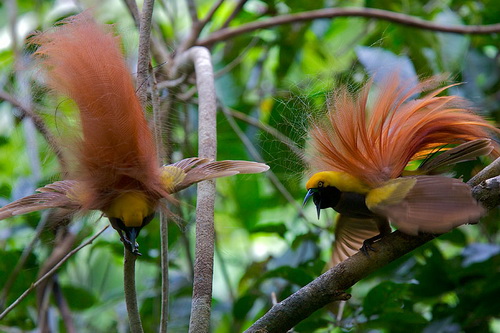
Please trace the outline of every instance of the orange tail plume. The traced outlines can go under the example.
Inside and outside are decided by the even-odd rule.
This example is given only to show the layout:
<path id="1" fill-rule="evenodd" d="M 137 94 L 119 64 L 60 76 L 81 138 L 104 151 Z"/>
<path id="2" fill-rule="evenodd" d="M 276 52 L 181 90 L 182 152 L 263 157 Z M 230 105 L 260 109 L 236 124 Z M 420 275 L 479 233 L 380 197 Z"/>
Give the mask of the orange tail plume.
<path id="1" fill-rule="evenodd" d="M 134 89 L 133 81 L 119 48 L 119 39 L 112 34 L 109 26 L 99 25 L 91 18 L 88 12 L 66 19 L 63 25 L 44 33 L 40 33 L 31 38 L 31 43 L 40 45 L 35 55 L 45 72 L 48 85 L 56 91 L 73 99 L 78 106 L 83 137 L 73 147 L 71 153 L 75 155 L 77 163 L 76 169 L 71 172 L 70 177 L 83 183 L 84 196 L 83 209 L 102 209 L 118 194 L 124 191 L 141 191 L 154 200 L 168 195 L 162 187 L 155 145 L 151 131 L 144 117 L 143 111 Z"/>
<path id="2" fill-rule="evenodd" d="M 340 171 L 347 172 L 373 188 L 388 180 L 400 176 L 407 164 L 421 152 L 448 144 L 457 144 L 477 139 L 489 137 L 488 130 L 498 131 L 496 128 L 471 111 L 467 101 L 457 96 L 437 96 L 451 86 L 437 89 L 439 81 L 436 77 L 422 82 L 413 88 L 400 81 L 397 75 L 392 75 L 378 87 L 380 92 L 372 104 L 368 100 L 371 84 L 367 85 L 357 97 L 352 96 L 344 87 L 332 98 L 331 109 L 326 117 L 314 123 L 311 133 L 312 156 L 310 160 L 314 169 Z M 429 93 L 413 100 L 412 97 L 430 90 Z"/>

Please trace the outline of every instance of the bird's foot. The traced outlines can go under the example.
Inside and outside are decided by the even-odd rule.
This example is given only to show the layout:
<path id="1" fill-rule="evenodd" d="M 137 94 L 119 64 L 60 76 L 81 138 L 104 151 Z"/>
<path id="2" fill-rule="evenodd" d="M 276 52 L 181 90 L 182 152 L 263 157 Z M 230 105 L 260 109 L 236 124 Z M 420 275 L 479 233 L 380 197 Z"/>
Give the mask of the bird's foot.
<path id="1" fill-rule="evenodd" d="M 124 237 L 121 237 L 120 239 L 124 245 L 125 248 L 132 253 L 139 256 L 143 256 L 142 255 L 138 250 L 139 245 L 136 241 L 135 244 L 132 244 L 132 242 Z"/>
<path id="2" fill-rule="evenodd" d="M 365 240 L 363 243 L 362 247 L 359 250 L 367 256 L 369 256 L 369 251 L 377 252 L 376 251 L 376 249 L 372 246 L 375 242 L 379 241 L 382 237 L 382 233 L 378 235 Z"/>

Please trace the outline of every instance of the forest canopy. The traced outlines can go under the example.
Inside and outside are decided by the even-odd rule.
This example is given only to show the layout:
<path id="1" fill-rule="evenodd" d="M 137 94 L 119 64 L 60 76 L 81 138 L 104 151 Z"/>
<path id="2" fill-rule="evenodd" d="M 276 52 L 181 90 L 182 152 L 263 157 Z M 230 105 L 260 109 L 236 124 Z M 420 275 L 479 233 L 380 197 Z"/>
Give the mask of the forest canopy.
<path id="1" fill-rule="evenodd" d="M 313 290 L 300 288 L 322 281 L 344 268 L 326 272 L 332 249 L 336 212 L 324 209 L 319 220 L 313 203 L 301 206 L 307 191 L 304 185 L 312 173 L 308 164 L 310 123 L 326 112 L 341 86 L 354 93 L 372 79 L 375 87 L 392 72 L 408 83 L 439 75 L 443 85 L 457 83 L 441 94 L 466 98 L 475 112 L 497 128 L 500 117 L 499 2 L 470 0 L 436 1 L 382 1 L 218 0 L 98 1 L 8 0 L 0 3 L 0 207 L 35 192 L 37 188 L 63 179 L 60 151 L 65 149 L 63 140 L 76 117 L 75 104 L 68 98 L 51 92 L 33 57 L 36 47 L 26 42 L 35 31 L 49 31 L 63 19 L 88 10 L 99 24 L 112 24 L 111 31 L 120 38 L 120 47 L 139 94 L 146 96 L 144 112 L 160 143 L 160 160 L 167 165 L 200 154 L 199 129 L 207 125 L 198 117 L 206 102 L 203 88 L 212 76 L 204 72 L 207 58 L 213 67 L 216 132 L 217 160 L 245 160 L 266 163 L 271 169 L 265 173 L 238 175 L 216 180 L 212 275 L 197 275 L 197 194 L 195 185 L 175 195 L 175 199 L 165 203 L 171 213 L 162 215 L 169 222 L 160 230 L 160 213 L 137 237 L 142 255 L 134 262 L 138 308 L 144 332 L 158 331 L 164 307 L 168 308 L 168 332 L 193 332 L 193 285 L 198 279 L 213 280 L 213 286 L 202 291 L 211 306 L 206 324 L 213 333 L 252 331 L 270 309 L 294 315 L 302 305 L 280 303 L 295 293 Z M 331 290 L 323 296 L 349 300 L 339 306 L 320 306 L 298 316 L 292 332 L 500 332 L 500 244 L 498 201 L 477 224 L 463 225 L 441 235 L 428 235 L 409 239 L 398 233 L 380 241 L 379 251 L 370 256 L 356 254 L 356 260 L 371 269 L 345 290 Z M 0 313 L 77 246 L 87 243 L 0 320 L 0 331 L 14 332 L 40 329 L 65 332 L 126 332 L 131 329 L 124 294 L 124 248 L 117 233 L 109 228 L 90 242 L 110 222 L 99 212 L 75 216 L 60 223 L 51 209 L 0 220 Z M 452 166 L 447 173 L 466 182 L 496 159 L 493 154 Z M 141 23 L 151 28 L 150 54 L 141 73 L 137 66 Z M 386 264 L 376 262 L 395 243 L 407 245 Z M 168 238 L 168 269 L 162 268 L 161 234 Z M 166 275 L 169 282 L 168 298 L 162 300 L 162 280 Z M 149 5 L 153 8 L 151 22 L 139 20 Z M 498 166 L 488 178 L 498 176 Z M 498 132 L 491 137 L 498 142 Z"/>

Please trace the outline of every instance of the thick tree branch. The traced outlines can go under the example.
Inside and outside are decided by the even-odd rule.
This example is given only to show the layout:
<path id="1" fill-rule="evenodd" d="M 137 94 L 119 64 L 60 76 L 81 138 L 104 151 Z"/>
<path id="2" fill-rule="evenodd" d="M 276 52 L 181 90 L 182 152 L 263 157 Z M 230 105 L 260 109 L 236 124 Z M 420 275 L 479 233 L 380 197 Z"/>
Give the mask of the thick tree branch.
<path id="1" fill-rule="evenodd" d="M 324 18 L 347 17 L 359 17 L 374 18 L 388 21 L 422 29 L 443 32 L 462 34 L 487 34 L 500 32 L 500 24 L 486 25 L 457 26 L 439 24 L 408 15 L 379 9 L 367 8 L 326 8 L 318 10 L 278 16 L 245 24 L 235 28 L 227 28 L 216 31 L 206 38 L 198 42 L 198 45 L 209 47 L 218 42 L 227 40 L 236 36 L 256 30 L 263 29 L 275 26 Z"/>
<path id="2" fill-rule="evenodd" d="M 139 35 L 138 61 L 137 66 L 137 94 L 142 105 L 145 106 L 147 99 L 149 69 L 150 63 L 151 25 L 152 16 L 154 4 L 154 0 L 145 0 L 143 6 L 142 14 L 140 18 Z"/>
<path id="3" fill-rule="evenodd" d="M 189 331 L 198 333 L 209 332 L 210 328 L 210 318 L 211 308 L 215 234 L 214 223 L 215 181 L 209 180 L 198 184 L 196 215 L 196 237 L 195 260 L 193 290 L 192 304 Z M 194 65 L 199 101 L 198 125 L 199 157 L 216 159 L 216 100 L 214 76 L 210 52 L 204 47 L 193 47 L 176 58 L 173 70 L 173 77 L 178 77 L 180 73 L 191 72 Z"/>
<path id="4" fill-rule="evenodd" d="M 479 184 L 487 179 L 500 175 L 500 157 L 499 157 L 480 172 L 469 180 L 468 184 L 473 187 L 479 185 Z"/>
<path id="5" fill-rule="evenodd" d="M 272 307 L 269 311 L 249 328 L 246 332 L 257 332 L 261 333 L 268 332 L 286 332 L 294 326 L 317 310 L 334 301 L 348 298 L 344 291 L 351 287 L 356 283 L 373 272 L 435 238 L 438 235 L 422 234 L 418 236 L 411 236 L 395 231 L 373 245 L 376 251 L 371 252 L 369 257 L 360 252 L 351 257 L 332 268 L 310 283 L 286 299 Z M 486 180 L 472 189 L 473 196 L 485 206 L 489 206 L 489 200 L 495 200 L 498 206 L 500 195 L 500 176 Z M 478 174 L 479 179 L 489 172 L 487 168 Z"/>

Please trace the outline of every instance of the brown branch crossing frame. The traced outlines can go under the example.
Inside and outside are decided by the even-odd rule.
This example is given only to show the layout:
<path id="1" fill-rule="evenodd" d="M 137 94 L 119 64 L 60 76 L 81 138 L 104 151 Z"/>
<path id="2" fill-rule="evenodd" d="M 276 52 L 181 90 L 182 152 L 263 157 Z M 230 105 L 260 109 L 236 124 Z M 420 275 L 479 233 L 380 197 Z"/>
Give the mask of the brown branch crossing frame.
<path id="1" fill-rule="evenodd" d="M 488 34 L 500 32 L 500 24 L 463 26 L 461 25 L 444 25 L 428 21 L 404 14 L 384 10 L 369 8 L 327 8 L 323 9 L 278 16 L 242 25 L 235 28 L 224 28 L 210 34 L 207 38 L 198 41 L 197 45 L 209 47 L 218 42 L 226 40 L 242 34 L 261 29 L 269 28 L 275 26 L 312 20 L 316 19 L 342 17 L 359 17 L 374 18 L 388 21 L 412 27 L 440 32 L 463 34 Z"/>

